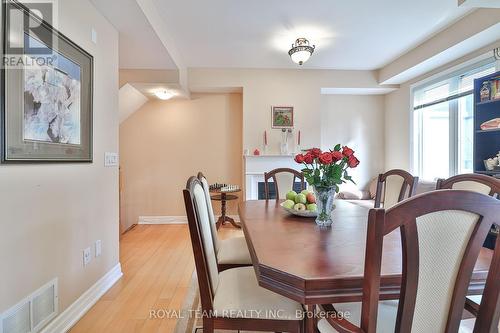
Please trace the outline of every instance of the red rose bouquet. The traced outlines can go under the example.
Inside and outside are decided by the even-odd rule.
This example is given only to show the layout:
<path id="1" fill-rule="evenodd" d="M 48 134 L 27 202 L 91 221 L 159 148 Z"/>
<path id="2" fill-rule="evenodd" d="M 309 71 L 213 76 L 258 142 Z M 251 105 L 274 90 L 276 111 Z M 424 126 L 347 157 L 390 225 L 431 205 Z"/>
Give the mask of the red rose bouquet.
<path id="1" fill-rule="evenodd" d="M 310 149 L 304 154 L 299 154 L 295 156 L 295 161 L 300 164 L 303 164 L 305 167 L 302 171 L 308 183 L 315 187 L 335 188 L 336 192 L 338 192 L 339 188 L 338 186 L 349 181 L 354 182 L 348 173 L 348 169 L 357 167 L 360 162 L 356 157 L 353 150 L 346 146 L 342 147 L 339 143 L 334 149 L 326 152 L 324 152 L 317 148 Z"/>
<path id="2" fill-rule="evenodd" d="M 355 168 L 361 163 L 356 157 L 352 148 L 338 144 L 334 149 L 324 152 L 317 148 L 310 149 L 304 154 L 299 154 L 295 156 L 295 162 L 305 165 L 302 171 L 309 185 L 313 186 L 316 198 L 318 212 L 318 216 L 315 223 L 322 227 L 329 227 L 333 222 L 331 216 L 335 193 L 339 191 L 339 185 L 350 181 L 354 183 L 353 179 L 348 175 L 348 169 Z"/>

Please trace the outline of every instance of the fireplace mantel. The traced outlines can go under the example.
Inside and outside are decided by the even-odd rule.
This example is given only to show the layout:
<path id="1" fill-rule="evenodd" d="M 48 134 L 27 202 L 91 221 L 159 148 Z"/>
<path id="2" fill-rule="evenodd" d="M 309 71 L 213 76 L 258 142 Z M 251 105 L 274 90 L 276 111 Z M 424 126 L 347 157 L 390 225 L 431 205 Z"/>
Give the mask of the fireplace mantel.
<path id="1" fill-rule="evenodd" d="M 295 155 L 290 155 L 272 154 L 267 154 L 265 155 L 246 155 L 243 157 L 248 158 L 272 158 L 276 157 L 281 158 L 291 158 Z"/>
<path id="2" fill-rule="evenodd" d="M 245 190 L 246 200 L 258 200 L 258 183 L 264 181 L 264 173 L 277 168 L 292 168 L 300 171 L 300 165 L 295 162 L 293 155 L 251 155 L 247 156 L 244 156 L 245 178 L 245 184 L 246 192 Z"/>

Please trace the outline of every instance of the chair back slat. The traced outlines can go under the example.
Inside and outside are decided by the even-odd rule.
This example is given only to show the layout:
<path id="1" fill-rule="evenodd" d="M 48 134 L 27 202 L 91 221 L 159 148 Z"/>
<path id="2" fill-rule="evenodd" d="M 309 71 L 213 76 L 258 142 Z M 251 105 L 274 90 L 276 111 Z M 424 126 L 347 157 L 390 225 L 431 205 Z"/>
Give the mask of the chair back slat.
<path id="1" fill-rule="evenodd" d="M 289 191 L 293 190 L 296 179 L 298 179 L 301 183 L 301 189 L 304 190 L 305 188 L 305 179 L 303 173 L 293 169 L 287 168 L 278 168 L 264 174 L 265 188 L 265 197 L 268 201 L 270 198 L 270 187 L 269 180 L 273 180 L 274 185 L 276 194 L 276 200 L 285 199 L 286 195 Z"/>
<path id="2" fill-rule="evenodd" d="M 391 175 L 386 178 L 384 186 L 384 190 L 383 203 L 384 207 L 389 208 L 395 205 L 401 201 L 402 197 L 404 198 L 407 191 L 407 187 L 404 182 L 404 178 L 398 175 Z"/>
<path id="3" fill-rule="evenodd" d="M 474 191 L 480 193 L 492 196 L 495 196 L 500 199 L 500 180 L 493 177 L 488 176 L 479 174 L 463 174 L 444 179 L 439 179 L 437 182 L 436 189 L 457 189 Z"/>
<path id="4" fill-rule="evenodd" d="M 418 178 L 403 170 L 395 169 L 379 175 L 377 185 L 375 200 L 375 208 L 381 208 L 382 206 L 387 209 L 407 198 L 414 196 L 417 186 Z"/>
<path id="5" fill-rule="evenodd" d="M 277 199 L 278 198 L 286 199 L 286 195 L 289 191 L 293 190 L 295 181 L 295 175 L 291 173 L 282 172 L 280 173 L 276 173 L 274 177 L 274 181 Z"/>
<path id="6" fill-rule="evenodd" d="M 461 211 L 450 210 L 431 213 L 418 217 L 416 222 L 418 238 L 419 267 L 418 274 L 418 284 L 412 328 L 413 332 L 429 332 L 434 329 L 438 332 L 444 332 L 448 321 L 448 314 L 450 310 L 455 285 L 466 249 L 479 218 L 477 214 Z"/>
<path id="7" fill-rule="evenodd" d="M 215 251 L 212 238 L 209 216 L 204 191 L 200 181 L 195 177 L 191 177 L 188 181 L 187 188 L 183 191 L 189 228 L 199 285 L 200 296 L 203 310 L 212 310 L 213 299 L 219 283 L 219 278 Z"/>
<path id="8" fill-rule="evenodd" d="M 453 183 L 452 189 L 461 190 L 467 190 L 476 192 L 487 195 L 490 195 L 491 191 L 490 187 L 484 184 L 476 182 L 470 181 L 462 181 L 454 184 Z"/>
<path id="9" fill-rule="evenodd" d="M 362 311 L 362 318 L 371 318 L 376 310 L 373 303 L 378 304 L 378 294 L 380 286 L 380 270 L 375 267 L 381 260 L 381 251 L 375 250 L 380 248 L 384 236 L 399 228 L 401 234 L 403 266 L 402 282 L 395 333 L 457 332 L 460 322 L 471 276 L 484 241 L 496 216 L 500 216 L 500 202 L 492 197 L 469 191 L 453 190 L 443 190 L 426 193 L 406 200 L 389 209 L 375 209 L 370 212 L 368 224 L 367 248 L 365 256 L 365 275 Z M 485 291 L 489 296 L 489 303 L 494 305 L 495 311 L 480 308 L 483 314 L 476 324 L 475 333 L 486 332 L 477 327 L 498 327 L 498 320 L 500 284 L 491 269 Z M 375 332 L 376 319 L 365 319 L 361 328 L 368 333 Z M 500 259 L 500 251 L 497 247 L 492 265 Z M 492 266 L 493 271 L 498 269 Z"/>
<path id="10" fill-rule="evenodd" d="M 211 199 L 210 193 L 209 184 L 206 178 L 203 174 L 204 173 L 199 172 L 197 177 L 200 181 L 204 190 L 205 194 L 208 212 L 209 216 L 213 242 L 214 244 L 215 252 L 218 253 L 220 244 L 219 243 L 217 231 L 217 225 Z"/>
<path id="11" fill-rule="evenodd" d="M 402 283 L 401 287 L 396 326 L 396 332 L 410 332 L 412 324 L 414 311 L 416 302 L 416 291 L 413 290 L 413 286 L 418 286 L 418 265 L 419 261 L 418 242 L 417 238 L 413 236 L 417 233 L 416 224 L 412 223 L 400 225 L 400 230 L 403 249 L 408 249 L 402 251 Z"/>

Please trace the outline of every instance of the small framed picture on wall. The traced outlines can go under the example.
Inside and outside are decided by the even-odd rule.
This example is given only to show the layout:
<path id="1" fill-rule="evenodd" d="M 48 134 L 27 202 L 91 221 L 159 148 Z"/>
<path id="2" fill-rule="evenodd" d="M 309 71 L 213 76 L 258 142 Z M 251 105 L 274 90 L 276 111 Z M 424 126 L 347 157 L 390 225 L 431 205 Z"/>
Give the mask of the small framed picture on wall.
<path id="1" fill-rule="evenodd" d="M 292 129 L 294 126 L 294 107 L 290 106 L 272 106 L 272 129 Z"/>

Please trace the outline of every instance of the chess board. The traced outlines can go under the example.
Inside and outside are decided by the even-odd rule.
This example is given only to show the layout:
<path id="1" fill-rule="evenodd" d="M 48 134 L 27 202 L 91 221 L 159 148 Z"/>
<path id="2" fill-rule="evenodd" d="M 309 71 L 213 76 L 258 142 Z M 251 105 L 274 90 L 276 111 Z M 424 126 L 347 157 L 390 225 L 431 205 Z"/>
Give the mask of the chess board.
<path id="1" fill-rule="evenodd" d="M 232 193 L 241 191 L 241 189 L 239 185 L 225 184 L 221 184 L 217 183 L 215 184 L 209 185 L 209 190 L 210 192 L 219 193 Z"/>

